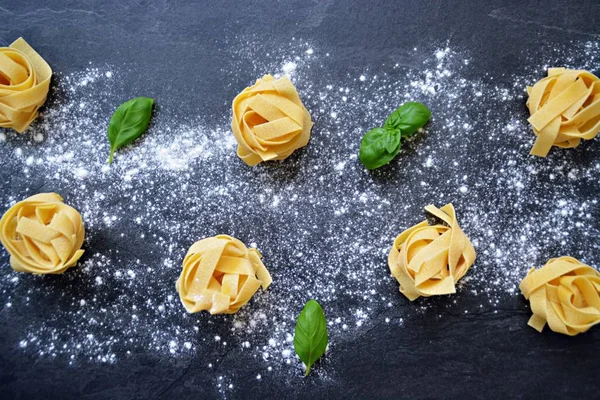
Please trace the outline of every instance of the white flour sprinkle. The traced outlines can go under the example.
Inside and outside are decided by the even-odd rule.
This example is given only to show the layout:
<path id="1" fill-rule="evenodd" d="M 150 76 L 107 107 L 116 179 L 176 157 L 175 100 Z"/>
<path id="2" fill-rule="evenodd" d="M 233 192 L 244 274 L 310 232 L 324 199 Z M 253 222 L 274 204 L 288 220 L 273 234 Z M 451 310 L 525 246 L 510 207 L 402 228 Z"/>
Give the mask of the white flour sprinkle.
<path id="1" fill-rule="evenodd" d="M 294 320 L 308 298 L 319 299 L 328 317 L 332 352 L 337 344 L 354 340 L 380 320 L 398 327 L 433 305 L 455 309 L 461 306 L 445 297 L 425 299 L 410 304 L 398 292 L 398 284 L 389 274 L 385 258 L 396 234 L 423 219 L 424 205 L 454 202 L 461 225 L 478 250 L 478 259 L 454 296 L 478 296 L 484 306 L 493 309 L 519 293 L 517 286 L 528 268 L 565 253 L 591 263 L 600 256 L 599 229 L 596 220 L 600 205 L 584 189 L 597 193 L 600 164 L 575 155 L 597 152 L 597 141 L 574 150 L 553 150 L 545 161 L 526 155 L 534 140 L 524 110 L 525 87 L 545 75 L 544 67 L 566 62 L 564 56 L 535 62 L 535 69 L 516 72 L 508 86 L 473 78 L 468 56 L 449 47 L 429 50 L 421 69 L 410 69 L 399 64 L 383 66 L 376 72 L 366 69 L 339 81 L 328 75 L 328 63 L 335 61 L 314 46 L 293 41 L 288 48 L 269 53 L 268 61 L 259 61 L 266 50 L 252 42 L 233 56 L 230 77 L 243 69 L 248 86 L 265 73 L 290 74 L 315 122 L 310 145 L 283 162 L 248 168 L 235 156 L 236 144 L 229 128 L 229 114 L 212 125 L 196 117 L 184 122 L 159 111 L 146 135 L 118 153 L 112 166 L 106 164 L 109 148 L 105 134 L 110 114 L 121 100 L 111 88 L 124 85 L 117 66 L 58 76 L 53 99 L 28 134 L 19 137 L 5 130 L 0 135 L 7 167 L 32 184 L 20 193 L 1 193 L 2 209 L 35 192 L 55 190 L 82 213 L 87 233 L 81 265 L 58 278 L 20 275 L 4 267 L 0 288 L 6 306 L 0 309 L 2 324 L 42 302 L 61 303 L 48 318 L 31 321 L 14 347 L 31 354 L 74 362 L 113 363 L 139 349 L 170 357 L 191 357 L 200 345 L 234 349 L 265 364 L 257 380 L 272 372 L 295 380 L 303 371 L 293 349 Z M 261 250 L 275 281 L 267 292 L 260 291 L 238 314 L 226 316 L 186 315 L 174 287 L 186 249 L 197 239 L 226 232 Z M 389 167 L 370 173 L 356 159 L 362 133 L 380 124 L 393 109 L 410 100 L 425 102 L 433 111 L 432 122 L 413 139 L 403 144 L 403 151 Z M 589 69 L 597 65 L 598 44 L 582 45 L 579 58 L 566 61 L 569 66 Z M 215 384 L 224 392 L 234 387 L 236 378 L 220 375 Z M 322 378 L 335 378 L 334 368 L 315 368 Z M 384 316 L 389 310 L 403 309 L 403 318 Z M 590 237 L 583 246 L 575 237 Z M 60 292 L 69 293 L 73 298 L 60 298 Z M 211 368 L 218 363 L 216 359 L 206 363 Z"/>
<path id="2" fill-rule="evenodd" d="M 291 74 L 296 70 L 297 66 L 297 64 L 293 62 L 289 61 L 284 64 L 283 63 L 282 70 L 285 74 Z"/>

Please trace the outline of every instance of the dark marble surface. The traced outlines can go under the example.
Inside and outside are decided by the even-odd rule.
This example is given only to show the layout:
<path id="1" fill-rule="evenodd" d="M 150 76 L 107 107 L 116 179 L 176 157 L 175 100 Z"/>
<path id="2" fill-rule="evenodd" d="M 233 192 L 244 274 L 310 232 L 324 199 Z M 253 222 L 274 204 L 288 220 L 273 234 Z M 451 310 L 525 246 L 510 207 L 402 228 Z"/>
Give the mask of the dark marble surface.
<path id="1" fill-rule="evenodd" d="M 410 64 L 411 60 L 403 59 L 406 49 L 451 41 L 454 45 L 471 51 L 475 71 L 484 71 L 501 82 L 504 72 L 518 65 L 521 51 L 574 40 L 600 40 L 600 4 L 596 1 L 380 1 L 281 1 L 277 2 L 237 1 L 63 1 L 0 0 L 0 43 L 8 43 L 21 35 L 32 41 L 56 71 L 67 73 L 85 68 L 89 64 L 136 65 L 153 75 L 157 93 L 171 91 L 181 94 L 182 114 L 196 108 L 210 110 L 205 117 L 209 120 L 228 112 L 230 95 L 214 90 L 223 79 L 221 64 L 229 62 L 221 50 L 228 37 L 248 35 L 285 43 L 293 36 L 334 47 L 340 75 L 358 65 L 376 66 L 392 59 Z M 321 382 L 318 373 L 287 386 L 255 381 L 254 375 L 239 371 L 234 390 L 226 393 L 231 398 L 598 398 L 600 386 L 600 329 L 573 339 L 548 332 L 538 335 L 533 329 L 513 331 L 509 327 L 523 325 L 529 316 L 525 307 L 501 309 L 497 314 L 448 314 L 442 319 L 407 318 L 402 329 L 380 323 L 352 341 L 342 343 L 328 356 L 327 367 L 336 371 L 335 384 Z M 214 384 L 215 377 L 205 370 L 202 357 L 182 362 L 171 359 L 161 360 L 141 352 L 110 366 L 83 362 L 72 368 L 23 354 L 13 347 L 19 332 L 12 331 L 10 323 L 0 328 L 0 399 L 60 398 L 123 399 L 213 398 L 221 396 Z M 226 358 L 220 368 L 239 370 L 237 358 Z M 175 58 L 181 70 L 194 72 L 170 75 Z M 3 191 L 17 191 L 22 182 L 14 180 Z M 42 311 L 37 315 L 22 315 L 22 319 L 43 317 Z M 24 321 L 13 321 L 16 326 L 24 326 Z M 402 317 L 392 311 L 387 317 Z"/>

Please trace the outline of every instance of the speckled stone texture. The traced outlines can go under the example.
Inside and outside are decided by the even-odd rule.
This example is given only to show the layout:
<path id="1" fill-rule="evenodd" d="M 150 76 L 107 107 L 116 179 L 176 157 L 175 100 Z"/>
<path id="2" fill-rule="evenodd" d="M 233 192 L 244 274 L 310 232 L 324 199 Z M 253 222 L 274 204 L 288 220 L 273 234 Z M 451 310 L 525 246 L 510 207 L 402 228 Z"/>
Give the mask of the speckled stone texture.
<path id="1" fill-rule="evenodd" d="M 573 42 L 600 41 L 600 3 L 596 1 L 387 1 L 379 0 L 357 1 L 232 1 L 66 1 L 0 0 L 0 42 L 5 45 L 22 35 L 39 51 L 56 71 L 66 74 L 94 65 L 123 66 L 124 80 L 132 86 L 152 87 L 152 96 L 165 98 L 159 103 L 160 113 L 175 112 L 180 116 L 202 113 L 206 123 L 221 123 L 237 91 L 256 78 L 241 71 L 232 76 L 226 47 L 250 36 L 254 42 L 271 41 L 273 48 L 287 46 L 292 36 L 335 51 L 329 61 L 331 78 L 368 70 L 374 75 L 384 63 L 420 68 L 424 57 L 408 56 L 412 48 L 427 49 L 449 45 L 469 52 L 471 77 L 511 87 L 511 71 L 524 69 L 524 64 L 556 46 L 568 47 Z M 238 349 L 201 342 L 194 357 L 162 357 L 140 350 L 111 364 L 78 360 L 74 365 L 23 351 L 17 344 L 31 322 L 50 317 L 54 308 L 67 304 L 56 295 L 56 303 L 28 307 L 20 314 L 0 312 L 0 399 L 58 398 L 65 399 L 282 398 L 424 399 L 433 398 L 540 398 L 589 399 L 598 397 L 600 362 L 600 327 L 571 339 L 548 331 L 539 334 L 525 325 L 530 313 L 522 296 L 507 296 L 501 307 L 480 309 L 481 297 L 460 295 L 460 312 L 443 306 L 452 298 L 433 302 L 423 313 L 409 313 L 412 304 L 398 297 L 394 301 L 400 305 L 371 316 L 370 327 L 353 335 L 351 340 L 338 340 L 322 366 L 305 379 L 299 371 L 296 379 L 278 379 L 278 371 L 266 372 L 262 361 Z M 13 171 L 0 167 L 1 203 L 27 188 L 44 187 L 44 176 L 29 182 L 13 177 Z M 401 164 L 395 164 L 379 179 L 380 194 L 402 202 L 401 182 L 389 176 L 403 173 Z M 597 162 L 600 145 L 597 139 L 563 159 L 585 168 Z M 257 236 L 268 255 L 277 253 L 277 235 L 259 227 Z M 120 242 L 123 252 L 143 253 L 147 264 L 153 260 L 141 239 Z M 572 194 L 575 200 L 594 199 L 599 189 L 597 181 Z M 113 238 L 96 235 L 91 245 L 96 253 L 110 249 Z M 398 296 L 396 283 L 388 279 L 381 287 L 386 297 Z M 206 328 L 213 335 L 228 329 L 230 323 L 222 319 Z M 231 389 L 217 387 L 219 375 L 226 375 L 234 385 Z M 472 148 L 488 147 L 487 136 L 473 137 Z M 415 213 L 403 219 L 404 226 L 423 219 L 416 206 Z M 12 155 L 8 144 L 0 142 L 0 161 Z M 493 170 L 495 164 L 483 162 L 469 167 L 481 171 Z M 44 283 L 58 292 L 62 289 L 61 281 L 56 278 Z M 2 250 L 0 260 L 2 271 L 8 271 L 8 255 Z M 587 255 L 600 265 L 597 244 Z M 570 238 L 569 243 L 596 241 L 597 237 Z M 597 232 L 598 204 L 590 212 Z M 503 193 L 482 193 L 492 201 L 503 197 Z M 137 234 L 135 225 L 124 218 L 123 226 Z M 304 162 L 315 162 L 310 157 L 324 154 L 306 152 Z M 111 299 L 110 286 L 103 286 L 108 303 Z M 293 179 L 273 172 L 275 180 Z M 328 379 L 321 378 L 319 369 L 328 370 Z M 381 251 L 372 257 L 385 264 Z M 317 120 L 312 137 L 320 136 Z M 319 213 L 312 209 L 307 218 L 316 218 Z M 262 219 L 248 217 L 258 227 Z M 568 250 L 585 252 L 585 245 Z M 386 178 L 397 188 L 385 187 Z M 211 370 L 205 366 L 219 359 Z M 316 107 L 317 98 L 307 102 Z M 403 318 L 403 326 L 393 323 Z M 325 227 L 333 222 L 319 221 Z"/>

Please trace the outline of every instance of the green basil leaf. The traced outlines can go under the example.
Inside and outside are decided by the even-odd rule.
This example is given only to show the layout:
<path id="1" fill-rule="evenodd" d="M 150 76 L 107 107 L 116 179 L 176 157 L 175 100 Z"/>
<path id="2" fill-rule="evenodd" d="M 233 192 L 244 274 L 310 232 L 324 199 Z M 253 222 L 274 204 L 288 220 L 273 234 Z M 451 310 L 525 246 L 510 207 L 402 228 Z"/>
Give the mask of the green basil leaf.
<path id="1" fill-rule="evenodd" d="M 399 150 L 399 147 L 401 139 L 401 135 L 400 131 L 394 130 L 396 131 L 388 131 L 387 139 L 385 145 L 387 152 L 392 154 L 393 153 L 397 151 L 395 150 Z"/>
<path id="2" fill-rule="evenodd" d="M 391 130 L 400 130 L 402 134 L 402 137 L 407 137 L 413 134 L 427 123 L 431 117 L 431 112 L 424 104 L 417 102 L 408 102 L 390 114 L 390 115 L 385 122 L 384 127 Z"/>
<path id="3" fill-rule="evenodd" d="M 388 163 L 399 153 L 401 146 L 400 132 L 381 128 L 374 128 L 366 133 L 363 137 L 359 153 L 359 158 L 366 168 L 370 170 L 378 168 Z"/>
<path id="4" fill-rule="evenodd" d="M 326 320 L 323 310 L 318 302 L 314 300 L 309 300 L 299 315 L 296 323 L 294 339 L 294 348 L 301 361 L 306 365 L 305 377 L 309 374 L 311 366 L 324 354 L 328 343 L 328 334 Z"/>
<path id="5" fill-rule="evenodd" d="M 141 135 L 147 128 L 151 118 L 154 99 L 145 97 L 139 97 L 130 100 L 119 106 L 112 116 L 108 128 L 108 137 L 111 148 L 108 163 L 112 163 L 114 152 L 118 149 L 130 143 Z"/>

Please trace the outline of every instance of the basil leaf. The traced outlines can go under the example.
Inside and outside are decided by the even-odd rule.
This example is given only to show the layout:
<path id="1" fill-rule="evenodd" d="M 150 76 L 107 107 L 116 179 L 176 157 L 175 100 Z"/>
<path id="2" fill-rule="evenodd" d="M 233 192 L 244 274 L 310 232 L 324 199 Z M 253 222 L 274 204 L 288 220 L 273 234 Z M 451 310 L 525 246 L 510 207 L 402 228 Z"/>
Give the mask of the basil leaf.
<path id="1" fill-rule="evenodd" d="M 311 367 L 325 352 L 328 342 L 328 333 L 326 323 L 326 319 L 323 310 L 318 302 L 314 300 L 309 300 L 298 317 L 295 329 L 294 342 L 294 348 L 301 361 L 306 365 L 305 377 L 309 374 Z"/>
<path id="2" fill-rule="evenodd" d="M 359 158 L 366 168 L 370 170 L 378 168 L 388 163 L 399 153 L 401 146 L 401 136 L 399 131 L 395 131 L 382 128 L 374 128 L 366 133 L 363 137 L 359 153 Z"/>
<path id="3" fill-rule="evenodd" d="M 367 132 L 363 137 L 359 153 L 359 158 L 366 168 L 370 170 L 378 168 L 390 162 L 400 151 L 402 139 L 412 135 L 420 128 L 426 124 L 431 117 L 431 112 L 426 106 L 421 103 L 415 102 L 408 102 L 400 107 L 389 115 L 382 128 L 375 128 Z"/>
<path id="4" fill-rule="evenodd" d="M 152 113 L 152 107 L 154 103 L 154 99 L 145 97 L 139 97 L 130 100 L 120 105 L 114 113 L 111 118 L 108 129 L 108 137 L 111 148 L 108 163 L 112 163 L 114 154 L 116 150 L 130 143 L 141 135 L 147 129 Z"/>
<path id="5" fill-rule="evenodd" d="M 431 117 L 431 112 L 424 104 L 416 102 L 408 102 L 390 114 L 390 115 L 385 122 L 384 127 L 391 130 L 400 130 L 403 137 L 407 137 L 415 133 L 416 131 L 427 123 Z"/>
<path id="6" fill-rule="evenodd" d="M 393 153 L 397 151 L 395 150 L 399 150 L 399 147 L 401 139 L 401 135 L 400 131 L 397 130 L 393 131 L 388 130 L 387 133 L 387 137 L 385 145 L 386 149 L 388 153 Z"/>

